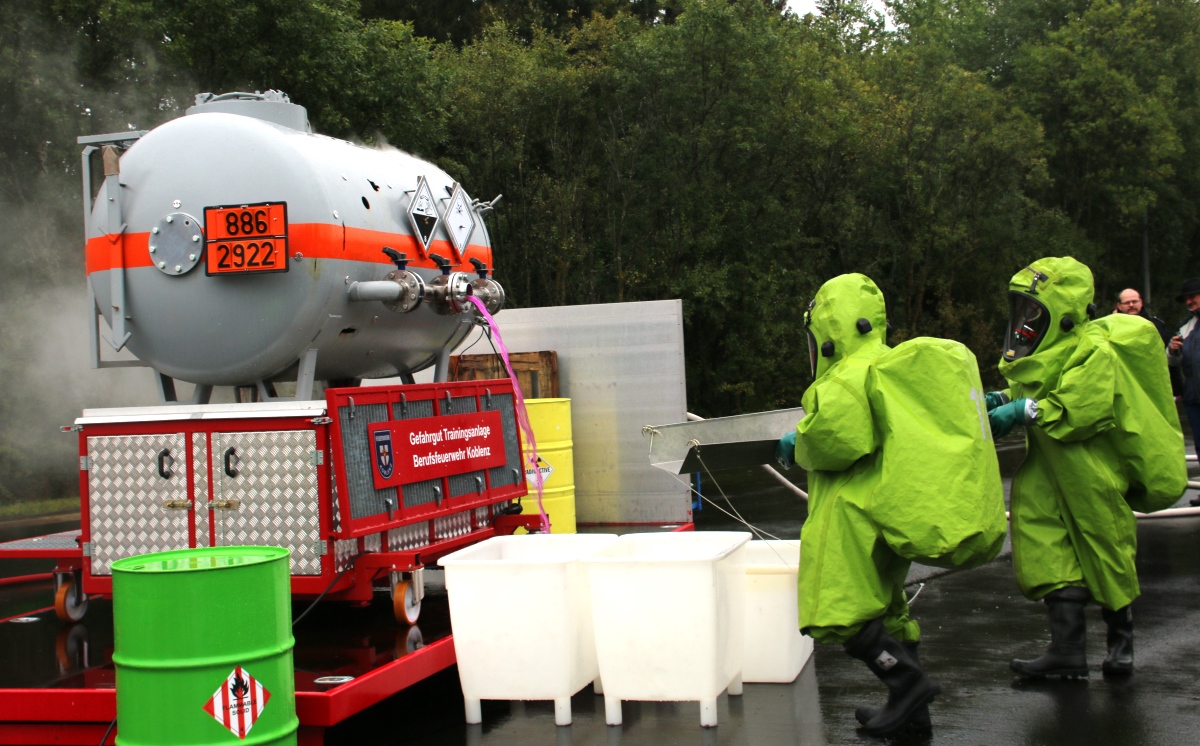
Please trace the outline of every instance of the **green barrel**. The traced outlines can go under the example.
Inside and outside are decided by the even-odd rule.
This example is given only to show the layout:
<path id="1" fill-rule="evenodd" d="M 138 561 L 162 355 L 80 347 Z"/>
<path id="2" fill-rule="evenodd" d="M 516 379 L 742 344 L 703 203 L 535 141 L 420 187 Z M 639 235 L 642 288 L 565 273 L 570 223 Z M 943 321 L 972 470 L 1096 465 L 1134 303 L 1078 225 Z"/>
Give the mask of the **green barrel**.
<path id="1" fill-rule="evenodd" d="M 276 547 L 214 547 L 156 553 L 123 559 L 112 563 L 118 745 L 127 746 L 214 744 L 295 744 L 298 725 L 295 701 L 288 550 Z"/>

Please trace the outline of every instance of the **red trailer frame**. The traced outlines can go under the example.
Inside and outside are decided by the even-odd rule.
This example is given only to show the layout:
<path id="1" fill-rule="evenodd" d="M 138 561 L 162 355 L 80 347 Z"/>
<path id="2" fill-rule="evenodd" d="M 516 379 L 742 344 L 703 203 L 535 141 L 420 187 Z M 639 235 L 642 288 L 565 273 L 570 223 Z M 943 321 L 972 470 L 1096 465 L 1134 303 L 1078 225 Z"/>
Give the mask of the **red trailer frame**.
<path id="1" fill-rule="evenodd" d="M 320 541 L 324 544 L 319 573 L 291 575 L 292 595 L 306 599 L 323 595 L 334 601 L 369 602 L 376 586 L 387 582 L 393 587 L 420 572 L 425 565 L 464 546 L 476 542 L 521 526 L 536 530 L 540 524 L 537 516 L 513 516 L 513 504 L 527 493 L 512 381 L 500 380 L 328 389 L 324 409 L 310 410 L 313 415 L 223 412 L 197 407 L 172 409 L 206 411 L 206 415 L 153 408 L 134 410 L 89 411 L 70 428 L 78 433 L 80 459 L 81 533 L 74 548 L 0 550 L 0 557 L 51 557 L 59 562 L 54 572 L 61 587 L 55 609 L 64 620 L 75 619 L 86 596 L 111 597 L 112 576 L 98 569 L 92 550 L 96 543 L 90 451 L 90 440 L 178 436 L 186 445 L 186 499 L 169 500 L 167 506 L 187 511 L 187 547 L 219 545 L 217 512 L 223 502 L 212 499 L 221 464 L 214 452 L 214 437 L 231 429 L 242 435 L 313 432 L 317 450 L 315 477 Z M 457 495 L 451 491 L 451 473 L 436 480 L 437 501 L 409 506 L 399 499 L 387 510 L 359 516 L 352 498 L 364 485 L 350 484 L 347 451 L 348 423 L 373 407 L 376 417 L 370 424 L 393 420 L 393 413 L 412 411 L 438 418 L 468 410 L 473 413 L 498 412 L 504 416 L 507 451 L 506 483 L 495 485 L 497 469 L 478 471 L 479 490 Z M 406 548 L 389 548 L 389 532 L 409 527 Z M 203 464 L 198 465 L 191 448 L 203 452 Z M 397 618 L 405 619 L 397 601 Z M 379 419 L 380 407 L 389 413 Z"/>

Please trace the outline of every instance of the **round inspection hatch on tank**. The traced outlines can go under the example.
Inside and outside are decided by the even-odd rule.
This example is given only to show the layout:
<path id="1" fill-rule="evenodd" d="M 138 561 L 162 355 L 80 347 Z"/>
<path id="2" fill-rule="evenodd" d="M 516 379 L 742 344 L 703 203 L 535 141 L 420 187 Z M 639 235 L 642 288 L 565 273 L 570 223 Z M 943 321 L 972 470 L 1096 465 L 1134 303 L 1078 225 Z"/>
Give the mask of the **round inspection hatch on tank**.
<path id="1" fill-rule="evenodd" d="M 195 217 L 183 212 L 174 212 L 163 217 L 152 229 L 149 238 L 149 251 L 152 264 L 165 274 L 174 276 L 186 274 L 200 262 L 204 246 L 203 232 L 200 223 Z"/>

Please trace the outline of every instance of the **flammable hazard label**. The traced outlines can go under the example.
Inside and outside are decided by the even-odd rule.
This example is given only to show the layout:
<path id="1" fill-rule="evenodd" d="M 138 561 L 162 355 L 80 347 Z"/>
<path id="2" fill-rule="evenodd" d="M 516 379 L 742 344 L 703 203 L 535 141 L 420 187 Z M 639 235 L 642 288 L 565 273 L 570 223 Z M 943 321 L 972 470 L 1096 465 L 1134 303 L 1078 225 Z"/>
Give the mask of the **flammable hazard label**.
<path id="1" fill-rule="evenodd" d="M 245 739 L 262 712 L 270 698 L 270 692 L 239 665 L 229 675 L 223 684 L 204 705 L 203 709 L 216 719 L 219 723 L 240 739 Z"/>

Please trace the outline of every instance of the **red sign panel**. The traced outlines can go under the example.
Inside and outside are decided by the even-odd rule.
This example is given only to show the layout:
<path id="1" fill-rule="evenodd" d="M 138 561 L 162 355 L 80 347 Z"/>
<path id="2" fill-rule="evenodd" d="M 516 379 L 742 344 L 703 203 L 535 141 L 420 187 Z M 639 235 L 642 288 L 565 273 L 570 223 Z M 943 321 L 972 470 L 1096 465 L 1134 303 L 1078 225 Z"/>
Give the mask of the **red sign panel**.
<path id="1" fill-rule="evenodd" d="M 369 426 L 370 441 L 373 449 L 373 476 L 376 490 L 500 466 L 507 462 L 500 411 L 483 411 L 474 413 L 376 423 Z"/>

